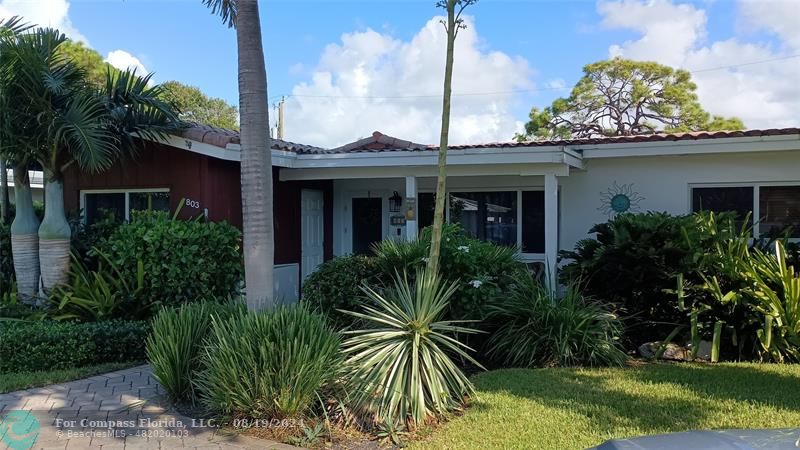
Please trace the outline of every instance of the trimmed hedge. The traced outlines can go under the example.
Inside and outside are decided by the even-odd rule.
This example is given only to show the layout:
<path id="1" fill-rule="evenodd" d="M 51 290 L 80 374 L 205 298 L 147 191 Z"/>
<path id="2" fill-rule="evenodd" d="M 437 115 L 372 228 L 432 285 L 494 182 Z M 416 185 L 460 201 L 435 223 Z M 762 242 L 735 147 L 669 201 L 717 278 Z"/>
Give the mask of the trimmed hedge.
<path id="1" fill-rule="evenodd" d="M 123 277 L 132 282 L 137 278 L 138 264 L 141 260 L 145 276 L 143 288 L 137 292 L 136 301 L 141 305 L 149 305 L 154 313 L 158 312 L 161 306 L 176 306 L 205 299 L 230 297 L 238 294 L 243 272 L 240 231 L 228 223 L 205 222 L 200 220 L 173 220 L 167 213 L 158 211 L 139 211 L 132 214 L 132 221 L 119 227 L 97 246 L 97 251 L 106 256 L 119 270 Z"/>
<path id="2" fill-rule="evenodd" d="M 339 311 L 359 311 L 364 295 L 360 288 L 365 282 L 371 285 L 378 283 L 381 272 L 374 258 L 356 255 L 346 255 L 335 258 L 320 265 L 318 269 L 307 278 L 303 285 L 303 293 L 301 301 L 311 309 L 320 312 L 328 318 L 335 330 L 352 327 L 358 320 L 350 315 Z"/>
<path id="3" fill-rule="evenodd" d="M 112 321 L 92 323 L 37 321 L 0 321 L 0 372 L 13 372 L 64 369 L 104 363 L 141 361 L 145 361 L 145 341 L 149 332 L 149 323 L 142 321 Z"/>

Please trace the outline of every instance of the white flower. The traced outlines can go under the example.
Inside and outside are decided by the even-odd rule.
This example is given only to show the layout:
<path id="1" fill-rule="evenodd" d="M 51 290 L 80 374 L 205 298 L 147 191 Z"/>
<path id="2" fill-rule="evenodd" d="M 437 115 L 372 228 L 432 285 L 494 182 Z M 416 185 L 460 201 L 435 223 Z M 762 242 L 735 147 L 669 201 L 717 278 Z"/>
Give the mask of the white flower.
<path id="1" fill-rule="evenodd" d="M 465 253 L 469 253 L 469 247 L 467 246 L 460 246 L 456 248 L 458 249 L 458 250 Z"/>
<path id="2" fill-rule="evenodd" d="M 484 283 L 480 280 L 474 280 L 468 283 L 469 284 L 474 288 L 480 288 L 480 286 Z"/>

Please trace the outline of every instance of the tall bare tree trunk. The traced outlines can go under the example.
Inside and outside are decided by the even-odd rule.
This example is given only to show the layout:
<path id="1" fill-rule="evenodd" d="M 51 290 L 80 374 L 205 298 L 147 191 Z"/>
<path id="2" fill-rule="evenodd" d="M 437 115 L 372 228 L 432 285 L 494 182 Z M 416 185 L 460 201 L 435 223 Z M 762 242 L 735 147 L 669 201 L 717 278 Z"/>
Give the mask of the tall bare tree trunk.
<path id="1" fill-rule="evenodd" d="M 14 166 L 15 200 L 15 217 L 11 226 L 12 252 L 17 284 L 19 299 L 26 302 L 32 301 L 37 296 L 40 272 L 39 255 L 39 242 L 37 233 L 40 225 L 39 220 L 34 211 L 28 171 L 26 166 Z"/>
<path id="2" fill-rule="evenodd" d="M 273 261 L 274 257 L 272 166 L 270 144 L 266 73 L 257 0 L 239 0 L 236 23 L 238 54 L 241 154 L 241 180 L 243 215 L 243 229 L 246 296 L 248 308 L 254 310 L 274 307 Z"/>
<path id="3" fill-rule="evenodd" d="M 10 211 L 10 206 L 8 184 L 7 163 L 5 159 L 0 159 L 0 223 L 8 223 L 10 216 L 9 209 Z"/>
<path id="4" fill-rule="evenodd" d="M 42 296 L 48 295 L 55 286 L 66 284 L 68 280 L 70 263 L 70 246 L 71 230 L 65 212 L 63 198 L 63 182 L 59 179 L 54 178 L 50 173 L 45 172 L 45 216 L 38 230 L 39 244 L 39 258 L 41 266 L 41 272 Z"/>
<path id="5" fill-rule="evenodd" d="M 443 103 L 439 153 L 438 154 L 438 171 L 436 197 L 430 254 L 428 266 L 431 273 L 438 273 L 442 232 L 444 221 L 444 211 L 446 200 L 446 162 L 448 145 L 452 87 L 452 78 L 454 59 L 454 44 L 458 27 L 455 10 L 457 0 L 447 0 L 446 8 L 447 12 L 447 45 L 444 84 Z"/>

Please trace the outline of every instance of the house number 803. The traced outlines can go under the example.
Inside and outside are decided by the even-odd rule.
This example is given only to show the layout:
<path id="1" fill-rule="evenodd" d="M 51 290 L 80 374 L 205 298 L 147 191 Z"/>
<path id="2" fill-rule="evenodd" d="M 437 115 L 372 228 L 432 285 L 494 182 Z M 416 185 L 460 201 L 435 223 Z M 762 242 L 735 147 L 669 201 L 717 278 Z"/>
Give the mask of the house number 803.
<path id="1" fill-rule="evenodd" d="M 200 207 L 200 202 L 196 200 L 192 200 L 187 198 L 185 201 L 185 205 L 192 208 L 199 209 Z"/>

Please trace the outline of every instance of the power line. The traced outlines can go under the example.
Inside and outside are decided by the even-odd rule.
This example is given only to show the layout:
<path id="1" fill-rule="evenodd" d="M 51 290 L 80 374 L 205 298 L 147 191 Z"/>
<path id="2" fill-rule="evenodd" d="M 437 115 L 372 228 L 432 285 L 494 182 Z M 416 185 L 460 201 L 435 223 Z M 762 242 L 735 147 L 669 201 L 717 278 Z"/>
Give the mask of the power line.
<path id="1" fill-rule="evenodd" d="M 422 94 L 408 95 L 386 96 L 377 96 L 367 95 L 363 96 L 351 95 L 319 95 L 297 94 L 283 94 L 270 97 L 270 99 L 274 99 L 282 97 L 336 99 L 359 99 L 382 100 L 414 99 L 423 98 L 440 98 L 443 94 Z M 554 87 L 487 92 L 458 93 L 453 92 L 452 97 L 481 96 L 489 96 L 512 95 L 559 90 L 571 90 L 571 87 L 564 86 Z M 748 62 L 730 65 L 691 70 L 686 70 L 693 74 L 729 69 L 791 59 L 800 57 L 800 53 L 787 56 Z"/>

